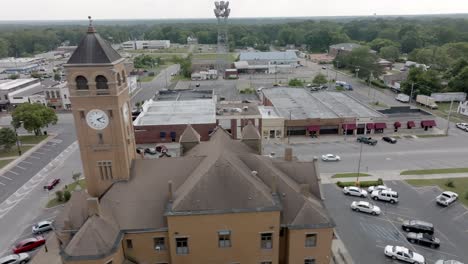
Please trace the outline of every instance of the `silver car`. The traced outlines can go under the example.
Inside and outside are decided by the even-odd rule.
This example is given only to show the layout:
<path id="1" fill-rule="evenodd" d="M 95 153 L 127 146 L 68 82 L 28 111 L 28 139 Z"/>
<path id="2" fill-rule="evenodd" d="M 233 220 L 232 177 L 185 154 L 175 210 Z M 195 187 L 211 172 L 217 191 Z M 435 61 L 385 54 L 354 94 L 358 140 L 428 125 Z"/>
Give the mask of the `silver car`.
<path id="1" fill-rule="evenodd" d="M 19 254 L 15 254 L 0 258 L 0 264 L 22 264 L 27 263 L 30 259 L 30 255 L 26 253 L 21 253 Z"/>
<path id="2" fill-rule="evenodd" d="M 381 211 L 381 209 L 377 206 L 365 201 L 353 201 L 351 205 L 351 209 L 355 211 L 362 212 L 374 215 L 380 215 Z"/>
<path id="3" fill-rule="evenodd" d="M 364 190 L 358 187 L 350 186 L 349 187 L 345 187 L 343 188 L 343 192 L 345 195 L 349 195 L 363 197 L 363 198 L 367 197 L 367 195 L 368 193 Z"/>
<path id="4" fill-rule="evenodd" d="M 458 194 L 450 191 L 446 191 L 436 197 L 436 203 L 444 206 L 448 206 L 452 203 L 456 201 L 458 198 Z"/>
<path id="5" fill-rule="evenodd" d="M 49 231 L 53 229 L 51 221 L 41 221 L 32 227 L 32 233 L 35 234 L 40 234 Z"/>

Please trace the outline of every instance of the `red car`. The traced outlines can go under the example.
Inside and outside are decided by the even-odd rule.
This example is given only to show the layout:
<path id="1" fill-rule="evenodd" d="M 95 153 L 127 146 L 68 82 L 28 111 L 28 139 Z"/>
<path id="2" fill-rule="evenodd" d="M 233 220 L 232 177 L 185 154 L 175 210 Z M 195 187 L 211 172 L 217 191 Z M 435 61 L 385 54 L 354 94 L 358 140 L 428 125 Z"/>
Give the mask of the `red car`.
<path id="1" fill-rule="evenodd" d="M 13 253 L 18 254 L 24 252 L 30 251 L 44 244 L 45 244 L 45 240 L 43 237 L 39 236 L 37 237 L 30 238 L 20 241 L 13 249 Z"/>
<path id="2" fill-rule="evenodd" d="M 60 183 L 60 179 L 53 179 L 52 181 L 43 187 L 45 189 L 43 190 L 47 190 L 49 191 L 53 189 L 54 187 Z"/>

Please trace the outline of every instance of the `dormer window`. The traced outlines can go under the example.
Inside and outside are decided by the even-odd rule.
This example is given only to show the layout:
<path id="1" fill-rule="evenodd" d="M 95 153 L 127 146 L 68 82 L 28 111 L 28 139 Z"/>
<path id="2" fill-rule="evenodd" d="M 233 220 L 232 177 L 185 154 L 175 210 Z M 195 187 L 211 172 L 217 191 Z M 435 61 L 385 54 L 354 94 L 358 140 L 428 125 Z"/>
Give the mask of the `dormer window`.
<path id="1" fill-rule="evenodd" d="M 75 80 L 77 89 L 80 90 L 87 90 L 89 89 L 88 84 L 88 83 L 87 79 L 83 76 L 79 75 L 81 76 L 77 76 Z"/>
<path id="2" fill-rule="evenodd" d="M 107 78 L 101 75 L 98 75 L 95 80 L 96 82 L 96 88 L 99 89 L 108 89 L 108 82 Z"/>
<path id="3" fill-rule="evenodd" d="M 120 86 L 122 82 L 121 81 L 121 77 L 119 73 L 117 73 L 117 78 L 118 86 Z"/>

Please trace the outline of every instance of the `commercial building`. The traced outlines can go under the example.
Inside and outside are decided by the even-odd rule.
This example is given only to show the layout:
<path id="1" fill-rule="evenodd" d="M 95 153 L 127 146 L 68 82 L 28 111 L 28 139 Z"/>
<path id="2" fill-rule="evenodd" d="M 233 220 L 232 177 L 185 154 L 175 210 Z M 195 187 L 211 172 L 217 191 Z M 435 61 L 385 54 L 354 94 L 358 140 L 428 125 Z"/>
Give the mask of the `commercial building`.
<path id="1" fill-rule="evenodd" d="M 385 85 L 393 90 L 397 92 L 400 92 L 401 88 L 401 83 L 407 79 L 408 75 L 408 71 L 399 71 L 401 72 L 391 74 L 387 74 L 383 75 L 382 79 Z"/>
<path id="2" fill-rule="evenodd" d="M 339 44 L 331 45 L 329 48 L 328 54 L 331 56 L 335 57 L 340 54 L 343 54 L 351 52 L 353 49 L 361 47 L 361 45 L 356 43 L 341 43 Z M 374 50 L 369 51 L 374 54 L 378 53 Z"/>
<path id="3" fill-rule="evenodd" d="M 3 109 L 7 109 L 10 104 L 9 96 L 8 95 L 13 92 L 21 89 L 33 87 L 40 86 L 40 80 L 31 78 L 30 79 L 26 79 L 6 80 L 0 80 L 0 108 Z"/>
<path id="4" fill-rule="evenodd" d="M 331 246 L 334 224 L 322 202 L 318 162 L 298 162 L 293 156 L 292 149 L 285 149 L 285 159 L 274 159 L 260 155 L 260 136 L 252 124 L 244 126 L 242 141 L 233 140 L 227 132 L 218 127 L 211 135 L 209 141 L 200 142 L 200 137 L 191 125 L 187 125 L 180 140 L 183 153 L 181 157 L 166 157 L 158 159 L 143 159 L 137 156 L 135 150 L 135 138 L 128 111 L 130 100 L 127 83 L 114 73 L 121 73 L 125 76 L 123 61 L 97 33 L 91 24 L 87 34 L 66 65 L 74 116 L 87 190 L 74 192 L 70 200 L 61 210 L 54 222 L 54 233 L 61 251 L 55 255 L 65 264 L 158 263 L 184 264 L 193 263 L 292 263 L 329 263 L 331 259 Z M 86 82 L 97 78 L 98 82 Z"/>
<path id="5" fill-rule="evenodd" d="M 241 52 L 240 54 L 239 61 L 234 63 L 235 68 L 240 72 L 258 72 L 273 73 L 286 70 L 297 67 L 300 63 L 299 59 L 294 51 L 286 51 L 282 52 Z"/>
<path id="6" fill-rule="evenodd" d="M 261 115 L 261 120 L 262 124 L 261 129 L 261 136 L 264 141 L 277 140 L 283 139 L 284 135 L 285 122 L 285 118 L 279 115 L 279 114 L 273 106 L 259 106 L 258 108 Z"/>
<path id="7" fill-rule="evenodd" d="M 128 41 L 121 44 L 121 47 L 125 50 L 135 50 L 154 49 L 166 49 L 170 48 L 171 44 L 170 40 L 136 40 L 134 41 Z"/>
<path id="8" fill-rule="evenodd" d="M 8 93 L 7 98 L 8 96 L 8 104 L 13 105 L 18 105 L 24 103 L 31 103 L 32 101 L 30 97 L 32 96 L 43 95 L 44 87 L 40 84 L 42 83 L 35 83 L 34 85 L 30 85 L 28 86 Z"/>
<path id="9" fill-rule="evenodd" d="M 198 43 L 198 39 L 196 37 L 192 36 L 188 36 L 187 39 L 187 44 L 190 45 L 197 45 Z"/>
<path id="10" fill-rule="evenodd" d="M 243 128 L 249 124 L 249 122 L 253 124 L 255 128 L 259 131 L 262 125 L 262 117 L 259 111 L 257 103 L 246 103 L 236 102 L 220 101 L 216 107 L 216 116 L 217 124 L 231 134 L 233 139 L 242 139 L 242 132 Z"/>
<path id="11" fill-rule="evenodd" d="M 12 58 L 5 58 L 0 60 L 0 73 L 3 72 L 7 74 L 16 74 L 20 73 L 24 74 L 29 73 L 38 69 L 43 62 L 43 58 L 14 58 L 10 57 Z"/>
<path id="12" fill-rule="evenodd" d="M 44 89 L 44 95 L 47 102 L 47 105 L 52 108 L 58 110 L 71 110 L 70 93 L 69 94 L 68 83 L 66 82 L 58 82 L 51 85 L 45 86 Z"/>

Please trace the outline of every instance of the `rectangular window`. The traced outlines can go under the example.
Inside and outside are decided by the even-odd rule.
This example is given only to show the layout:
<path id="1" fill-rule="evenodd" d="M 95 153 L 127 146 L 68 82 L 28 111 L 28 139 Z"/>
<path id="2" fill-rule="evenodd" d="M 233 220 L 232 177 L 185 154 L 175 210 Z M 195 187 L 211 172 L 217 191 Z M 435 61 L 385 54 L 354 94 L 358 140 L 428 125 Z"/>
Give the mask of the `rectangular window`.
<path id="1" fill-rule="evenodd" d="M 176 254 L 180 255 L 184 255 L 189 254 L 188 238 L 176 238 Z"/>
<path id="2" fill-rule="evenodd" d="M 133 244 L 131 239 L 126 239 L 126 245 L 128 249 L 132 249 L 133 248 Z"/>
<path id="3" fill-rule="evenodd" d="M 272 264 L 272 261 L 263 261 L 261 262 L 259 263 L 261 264 Z"/>
<path id="4" fill-rule="evenodd" d="M 304 262 L 304 264 L 315 264 L 315 262 L 316 264 L 315 259 L 307 258 L 309 259 L 305 259 Z"/>
<path id="5" fill-rule="evenodd" d="M 316 245 L 317 239 L 317 235 L 315 234 L 306 234 L 305 241 L 305 247 L 315 247 Z"/>
<path id="6" fill-rule="evenodd" d="M 165 138 L 166 136 L 166 132 L 160 132 L 160 138 Z"/>
<path id="7" fill-rule="evenodd" d="M 264 233 L 262 234 L 261 235 L 261 249 L 272 249 L 272 233 Z"/>
<path id="8" fill-rule="evenodd" d="M 101 180 L 109 180 L 113 179 L 112 168 L 112 161 L 98 161 L 98 166 L 100 174 Z"/>
<path id="9" fill-rule="evenodd" d="M 154 239 L 153 237 L 154 245 L 155 250 L 160 251 L 162 250 L 166 250 L 165 239 L 164 237 L 155 237 Z"/>
<path id="10" fill-rule="evenodd" d="M 220 248 L 224 248 L 231 247 L 230 231 L 226 230 L 223 230 L 218 232 L 218 245 Z"/>
<path id="11" fill-rule="evenodd" d="M 104 144 L 103 138 L 103 134 L 101 133 L 96 134 L 98 135 L 98 144 Z"/>

